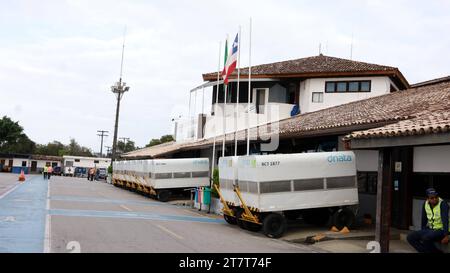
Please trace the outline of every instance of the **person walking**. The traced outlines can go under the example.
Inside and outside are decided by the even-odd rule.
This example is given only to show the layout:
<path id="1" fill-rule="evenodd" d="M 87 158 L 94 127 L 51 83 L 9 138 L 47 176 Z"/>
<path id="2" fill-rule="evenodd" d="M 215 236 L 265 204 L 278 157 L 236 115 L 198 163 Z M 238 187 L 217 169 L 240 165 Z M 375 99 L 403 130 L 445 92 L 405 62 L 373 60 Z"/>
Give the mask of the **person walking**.
<path id="1" fill-rule="evenodd" d="M 47 175 L 49 181 L 51 176 L 52 175 L 53 169 L 53 168 L 54 167 L 50 166 L 48 168 L 48 172 Z"/>
<path id="2" fill-rule="evenodd" d="M 448 244 L 450 231 L 449 226 L 449 207 L 446 201 L 440 198 L 437 191 L 433 187 L 426 190 L 427 199 L 424 203 L 422 211 L 422 219 L 421 230 L 410 233 L 407 237 L 407 241 L 420 253 L 440 253 L 443 252 L 434 245 L 436 243 Z"/>
<path id="3" fill-rule="evenodd" d="M 43 169 L 43 176 L 44 180 L 47 179 L 48 169 L 47 165 L 45 165 Z"/>
<path id="4" fill-rule="evenodd" d="M 95 168 L 90 168 L 89 171 L 88 180 L 93 181 L 94 179 L 95 172 Z"/>

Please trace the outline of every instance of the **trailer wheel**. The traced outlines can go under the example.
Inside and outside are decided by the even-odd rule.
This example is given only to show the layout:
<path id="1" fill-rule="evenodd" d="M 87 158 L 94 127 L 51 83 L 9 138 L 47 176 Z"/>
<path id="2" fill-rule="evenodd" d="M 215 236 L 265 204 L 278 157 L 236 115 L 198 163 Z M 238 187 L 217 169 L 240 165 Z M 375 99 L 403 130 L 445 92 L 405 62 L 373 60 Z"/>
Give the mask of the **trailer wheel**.
<path id="1" fill-rule="evenodd" d="M 276 213 L 271 213 L 264 218 L 263 225 L 263 231 L 266 236 L 273 238 L 277 238 L 281 237 L 284 233 L 286 229 L 287 226 L 285 217 L 283 215 Z"/>
<path id="2" fill-rule="evenodd" d="M 224 217 L 224 219 L 228 224 L 235 225 L 237 224 L 236 219 L 235 217 L 229 216 L 225 214 L 223 215 Z"/>
<path id="3" fill-rule="evenodd" d="M 167 202 L 169 199 L 171 194 L 170 191 L 164 190 L 163 191 L 159 191 L 157 194 L 157 197 L 159 201 L 163 202 Z"/>
<path id="4" fill-rule="evenodd" d="M 333 225 L 340 229 L 344 228 L 345 226 L 349 228 L 353 225 L 355 221 L 355 217 L 354 212 L 347 208 L 341 208 L 336 211 L 333 215 L 332 221 Z"/>
<path id="5" fill-rule="evenodd" d="M 303 218 L 306 223 L 315 225 L 319 226 L 323 226 L 327 224 L 329 220 L 330 216 L 330 212 L 329 212 L 328 208 L 320 208 L 316 209 L 311 209 L 303 211 Z"/>

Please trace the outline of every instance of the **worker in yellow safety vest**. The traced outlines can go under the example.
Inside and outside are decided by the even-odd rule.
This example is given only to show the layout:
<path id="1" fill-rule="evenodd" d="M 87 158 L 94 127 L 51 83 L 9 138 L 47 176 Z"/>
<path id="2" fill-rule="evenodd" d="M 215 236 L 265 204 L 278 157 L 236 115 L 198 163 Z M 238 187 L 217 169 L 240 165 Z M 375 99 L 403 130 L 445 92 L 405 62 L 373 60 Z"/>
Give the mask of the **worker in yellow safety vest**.
<path id="1" fill-rule="evenodd" d="M 47 165 L 45 165 L 43 169 L 43 178 L 46 179 L 47 179 L 48 169 Z"/>
<path id="2" fill-rule="evenodd" d="M 449 206 L 446 201 L 440 198 L 436 190 L 432 188 L 426 190 L 427 197 L 422 210 L 422 228 L 421 230 L 410 233 L 407 238 L 408 242 L 419 252 L 424 253 L 436 253 L 443 252 L 435 246 L 436 241 L 444 244 L 448 244 L 450 231 L 449 226 L 450 225 L 449 218 Z"/>

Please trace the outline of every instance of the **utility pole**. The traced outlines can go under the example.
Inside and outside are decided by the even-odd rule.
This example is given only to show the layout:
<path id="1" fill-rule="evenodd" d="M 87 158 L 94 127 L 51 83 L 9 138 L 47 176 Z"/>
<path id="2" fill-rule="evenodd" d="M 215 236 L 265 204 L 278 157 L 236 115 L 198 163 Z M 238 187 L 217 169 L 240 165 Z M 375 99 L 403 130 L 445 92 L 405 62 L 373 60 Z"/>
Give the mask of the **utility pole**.
<path id="1" fill-rule="evenodd" d="M 127 137 L 120 137 L 119 139 L 123 141 L 124 145 L 124 151 L 123 151 L 125 154 L 126 150 L 125 152 L 126 148 L 126 146 L 127 142 L 131 139 Z"/>
<path id="2" fill-rule="evenodd" d="M 126 82 L 122 82 L 123 64 L 124 57 L 125 39 L 125 33 L 124 31 L 124 36 L 122 52 L 121 64 L 120 73 L 120 77 L 119 82 L 115 82 L 117 83 L 111 87 L 111 91 L 115 94 L 117 99 L 116 112 L 115 122 L 114 133 L 112 151 L 111 164 L 115 161 L 116 157 L 117 142 L 118 128 L 119 113 L 120 107 L 120 102 L 125 92 L 129 91 L 130 87 L 126 86 Z"/>
<path id="3" fill-rule="evenodd" d="M 111 150 L 111 146 L 105 146 L 106 149 L 107 147 L 107 156 L 110 154 Z"/>
<path id="4" fill-rule="evenodd" d="M 105 133 L 109 133 L 109 131 L 102 130 L 98 130 L 96 131 L 100 134 L 96 134 L 101 137 L 100 155 L 102 158 L 103 156 L 103 152 L 102 154 L 103 148 L 103 141 L 104 137 L 105 137 L 109 136 Z"/>

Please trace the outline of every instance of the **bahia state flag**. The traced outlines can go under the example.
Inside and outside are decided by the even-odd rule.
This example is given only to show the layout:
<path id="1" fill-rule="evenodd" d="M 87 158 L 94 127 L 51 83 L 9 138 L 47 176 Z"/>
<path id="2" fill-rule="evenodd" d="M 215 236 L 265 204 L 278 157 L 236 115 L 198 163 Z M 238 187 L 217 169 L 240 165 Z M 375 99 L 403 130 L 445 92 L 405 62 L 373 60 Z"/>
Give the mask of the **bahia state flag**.
<path id="1" fill-rule="evenodd" d="M 228 84 L 229 77 L 233 72 L 236 68 L 237 64 L 238 48 L 239 44 L 239 40 L 238 34 L 237 34 L 233 43 L 231 51 L 229 56 L 225 58 L 226 62 L 223 73 L 222 74 L 224 80 L 224 84 Z"/>

